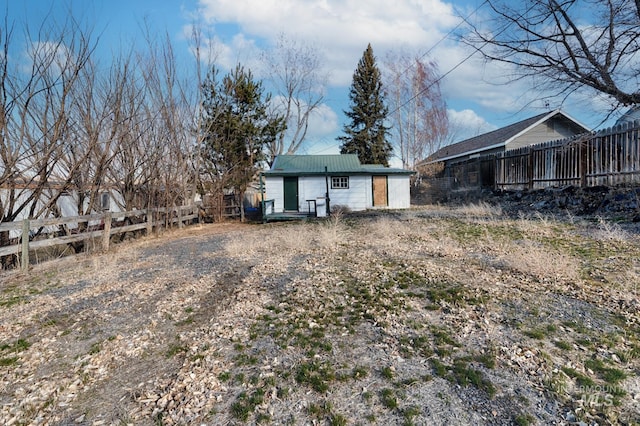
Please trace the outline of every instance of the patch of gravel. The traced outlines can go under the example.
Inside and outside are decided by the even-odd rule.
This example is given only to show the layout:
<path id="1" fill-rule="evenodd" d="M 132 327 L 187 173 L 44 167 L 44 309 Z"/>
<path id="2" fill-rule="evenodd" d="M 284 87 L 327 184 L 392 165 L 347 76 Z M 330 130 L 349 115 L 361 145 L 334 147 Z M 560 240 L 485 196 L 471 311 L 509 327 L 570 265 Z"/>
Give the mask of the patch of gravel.
<path id="1" fill-rule="evenodd" d="M 640 422 L 640 341 L 640 306 L 637 289 L 640 247 L 637 236 L 607 240 L 591 238 L 588 223 L 504 217 L 492 210 L 481 213 L 435 207 L 403 212 L 379 212 L 335 217 L 318 222 L 257 225 L 225 224 L 202 225 L 120 245 L 105 255 L 80 256 L 40 265 L 29 274 L 3 273 L 0 277 L 0 424 L 83 425 L 120 424 L 429 424 L 455 425 L 556 424 L 631 424 Z"/>

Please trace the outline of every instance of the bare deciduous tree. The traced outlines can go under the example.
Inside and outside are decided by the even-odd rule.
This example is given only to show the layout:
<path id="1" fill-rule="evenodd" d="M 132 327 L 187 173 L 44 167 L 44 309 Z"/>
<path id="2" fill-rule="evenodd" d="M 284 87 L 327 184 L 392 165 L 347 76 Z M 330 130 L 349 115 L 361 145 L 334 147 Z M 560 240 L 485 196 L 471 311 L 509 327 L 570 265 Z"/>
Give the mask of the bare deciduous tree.
<path id="1" fill-rule="evenodd" d="M 198 97 L 197 88 L 190 84 L 183 71 L 179 67 L 179 62 L 167 33 L 165 37 L 158 42 L 148 34 L 147 39 L 148 49 L 142 72 L 145 81 L 149 120 L 153 125 L 154 130 L 150 133 L 154 138 L 145 143 L 154 145 L 151 151 L 156 153 L 157 159 L 147 165 L 149 170 L 158 169 L 153 175 L 161 179 L 155 184 L 164 187 L 165 203 L 168 207 L 192 202 L 193 198 L 190 194 L 195 179 L 193 162 L 196 146 L 193 142 L 193 115 Z"/>
<path id="2" fill-rule="evenodd" d="M 19 217 L 38 217 L 51 214 L 58 214 L 57 200 L 71 188 L 72 175 L 79 165 L 66 164 L 67 172 L 63 161 L 70 149 L 69 137 L 73 128 L 73 98 L 77 95 L 82 78 L 96 45 L 91 36 L 91 32 L 82 27 L 78 22 L 70 18 L 60 26 L 53 24 L 40 26 L 36 36 L 32 36 L 27 25 L 23 26 L 28 42 L 20 62 L 10 66 L 14 52 L 11 48 L 13 41 L 13 25 L 5 18 L 5 33 L 0 33 L 3 48 L 0 58 L 0 143 L 0 222 L 12 221 Z M 9 236 L 8 232 L 1 232 L 0 245 L 7 244 Z"/>
<path id="3" fill-rule="evenodd" d="M 168 36 L 158 39 L 146 32 L 146 50 L 116 61 L 110 81 L 118 82 L 108 103 L 117 124 L 114 135 L 117 141 L 113 146 L 113 158 L 109 165 L 106 178 L 122 197 L 120 208 L 124 210 L 159 206 L 170 207 L 193 201 L 191 193 L 194 178 L 193 151 L 193 115 L 194 108 L 186 80 L 180 78 L 179 64 Z"/>
<path id="4" fill-rule="evenodd" d="M 123 107 L 130 80 L 134 79 L 131 54 L 115 58 L 106 74 L 98 71 L 100 67 L 93 63 L 88 68 L 79 87 L 81 88 L 73 99 L 73 133 L 69 134 L 70 146 L 63 160 L 65 171 L 72 179 L 72 188 L 77 192 L 77 213 L 82 216 L 101 209 L 100 193 L 114 188 L 113 181 L 109 179 L 108 173 L 120 145 L 120 127 L 131 117 L 125 117 L 126 111 Z"/>
<path id="5" fill-rule="evenodd" d="M 637 77 L 640 73 L 640 1 L 618 0 L 529 0 L 518 2 L 504 0 L 487 0 L 493 18 L 487 27 L 472 26 L 472 34 L 465 38 L 466 42 L 482 53 L 486 59 L 515 65 L 517 70 L 515 78 L 534 77 L 538 83 L 546 85 L 557 94 L 566 96 L 582 88 L 588 88 L 598 93 L 608 95 L 618 105 L 640 104 L 640 94 Z"/>
<path id="6" fill-rule="evenodd" d="M 106 68 L 96 62 L 94 54 L 98 40 L 93 38 L 91 30 L 70 16 L 61 26 L 47 16 L 35 34 L 31 34 L 29 24 L 24 24 L 24 39 L 17 40 L 7 16 L 0 32 L 0 223 L 22 219 L 62 215 L 59 200 L 65 194 L 75 194 L 77 215 L 88 214 L 101 209 L 100 195 L 108 190 L 120 194 L 113 199 L 121 210 L 158 206 L 174 206 L 193 201 L 193 190 L 197 168 L 194 164 L 194 123 L 199 87 L 195 87 L 188 71 L 182 69 L 168 37 L 158 38 L 147 31 L 147 51 L 117 55 Z M 1 232 L 0 246 L 9 244 L 9 232 Z"/>
<path id="7" fill-rule="evenodd" d="M 305 140 L 309 126 L 310 115 L 323 103 L 327 75 L 322 68 L 322 61 L 317 49 L 312 46 L 300 43 L 281 34 L 274 49 L 266 53 L 263 57 L 269 79 L 275 88 L 275 96 L 272 100 L 272 106 L 276 115 L 284 116 L 287 127 L 287 131 L 280 134 L 278 138 L 267 146 L 269 164 L 279 154 L 293 154 L 298 150 Z"/>
<path id="8" fill-rule="evenodd" d="M 403 167 L 414 169 L 416 164 L 441 147 L 448 130 L 448 122 L 445 101 L 441 95 L 436 64 L 420 55 L 412 55 L 406 52 L 390 52 L 385 59 L 383 71 L 385 86 L 386 98 L 390 108 L 391 131 L 396 147 L 396 151 L 400 156 Z"/>
<path id="9" fill-rule="evenodd" d="M 3 113 L 0 146 L 0 155 L 2 162 L 0 169 L 0 187 L 4 188 L 4 195 L 0 200 L 1 221 L 12 221 L 25 211 L 28 217 L 37 217 L 52 209 L 60 195 L 70 188 L 71 179 L 61 163 L 69 149 L 69 135 L 73 126 L 72 114 L 74 97 L 79 91 L 79 85 L 95 45 L 91 40 L 90 33 L 79 28 L 75 21 L 69 20 L 63 27 L 46 29 L 41 26 L 37 39 L 49 41 L 31 42 L 26 52 L 30 66 L 28 70 L 22 65 L 9 67 L 11 34 L 5 33 L 0 80 L 2 97 L 0 109 Z"/>
<path id="10" fill-rule="evenodd" d="M 195 201 L 196 195 L 199 194 L 204 202 L 205 195 L 213 189 L 210 186 L 211 180 L 207 168 L 203 166 L 202 153 L 206 135 L 204 131 L 203 115 L 203 104 L 204 100 L 203 91 L 203 74 L 202 76 L 203 64 L 205 70 L 211 69 L 218 55 L 215 43 L 211 43 L 212 35 L 205 36 L 202 31 L 202 26 L 198 23 L 194 23 L 191 27 L 190 47 L 195 60 L 195 81 L 197 81 L 197 89 L 192 106 L 192 110 L 189 114 L 193 136 L 193 178 L 191 192 L 192 200 Z"/>

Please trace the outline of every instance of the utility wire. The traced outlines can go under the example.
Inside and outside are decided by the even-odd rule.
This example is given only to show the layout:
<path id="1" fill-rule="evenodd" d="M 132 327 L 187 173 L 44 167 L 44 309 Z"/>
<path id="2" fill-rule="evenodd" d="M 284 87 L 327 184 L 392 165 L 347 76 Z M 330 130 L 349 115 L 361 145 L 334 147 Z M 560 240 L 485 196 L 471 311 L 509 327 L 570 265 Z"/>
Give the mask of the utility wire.
<path id="1" fill-rule="evenodd" d="M 476 7 L 472 12 L 463 19 L 453 28 L 432 46 L 423 54 L 421 55 L 419 59 L 423 59 L 426 56 L 441 43 L 454 33 L 463 23 L 467 21 L 480 10 L 480 8 L 487 4 L 489 0 L 484 0 L 481 4 Z"/>
<path id="2" fill-rule="evenodd" d="M 394 109 L 388 113 L 391 115 L 396 112 L 429 90 L 433 86 L 438 83 L 444 78 L 463 64 L 479 51 L 480 51 L 488 44 L 498 36 L 505 32 L 511 24 L 510 22 L 501 29 L 501 30 L 489 39 L 484 42 L 481 47 L 477 48 L 454 66 L 444 74 L 431 83 L 423 89 Z M 465 22 L 484 5 L 490 1 L 486 0 L 480 5 L 462 22 Z M 533 6 L 532 4 L 527 11 L 528 12 L 532 10 Z M 445 37 L 445 38 L 453 32 L 452 29 Z M 442 41 L 441 39 L 436 45 Z M 460 23 L 456 28 L 462 24 Z"/>
<path id="3" fill-rule="evenodd" d="M 433 45 L 420 56 L 417 60 L 421 60 L 431 53 L 436 47 L 451 36 L 462 24 L 466 22 L 482 8 L 490 0 L 485 0 L 455 26 L 451 29 Z M 435 84 L 440 82 L 445 76 L 449 74 L 473 56 L 476 52 L 475 51 L 468 56 L 442 76 L 408 100 L 388 113 L 393 114 L 405 106 L 414 99 L 428 90 Z M 405 70 L 399 74 L 406 74 L 415 64 L 413 61 Z"/>

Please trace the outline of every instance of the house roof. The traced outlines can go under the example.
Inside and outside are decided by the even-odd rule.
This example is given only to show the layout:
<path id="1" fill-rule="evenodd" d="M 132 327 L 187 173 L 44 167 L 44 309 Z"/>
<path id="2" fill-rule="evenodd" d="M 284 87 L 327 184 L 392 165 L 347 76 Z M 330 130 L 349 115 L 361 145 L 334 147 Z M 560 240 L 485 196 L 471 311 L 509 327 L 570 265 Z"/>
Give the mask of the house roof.
<path id="1" fill-rule="evenodd" d="M 277 155 L 270 170 L 265 171 L 264 174 L 269 176 L 302 175 L 324 175 L 325 173 L 334 174 L 376 174 L 380 175 L 397 174 L 412 174 L 413 172 L 409 170 L 385 167 L 380 165 L 365 164 L 361 164 L 356 154 L 341 154 L 337 155 Z"/>
<path id="2" fill-rule="evenodd" d="M 615 126 L 627 123 L 632 123 L 636 121 L 640 120 L 640 105 L 635 105 L 630 108 L 616 121 Z"/>
<path id="3" fill-rule="evenodd" d="M 446 146 L 437 151 L 429 157 L 426 161 L 428 163 L 447 160 L 488 150 L 504 146 L 513 140 L 537 125 L 544 122 L 557 115 L 561 115 L 585 132 L 589 132 L 589 129 L 559 109 L 553 111 L 540 114 L 518 122 L 496 130 L 470 138 L 454 144 Z"/>

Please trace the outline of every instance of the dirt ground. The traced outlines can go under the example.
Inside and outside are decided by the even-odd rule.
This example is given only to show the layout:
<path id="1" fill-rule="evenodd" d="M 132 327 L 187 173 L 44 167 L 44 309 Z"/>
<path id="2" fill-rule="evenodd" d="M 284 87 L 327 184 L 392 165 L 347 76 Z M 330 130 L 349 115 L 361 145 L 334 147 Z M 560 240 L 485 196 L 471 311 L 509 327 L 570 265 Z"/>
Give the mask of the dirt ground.
<path id="1" fill-rule="evenodd" d="M 94 425 L 357 424 L 450 425 L 640 424 L 640 238 L 635 227 L 602 218 L 555 217 L 528 212 L 508 216 L 499 208 L 480 204 L 453 208 L 429 206 L 406 211 L 340 215 L 320 221 L 246 225 L 237 223 L 200 225 L 114 246 L 108 254 L 82 255 L 38 265 L 29 273 L 3 272 L 0 278 L 0 424 Z"/>

